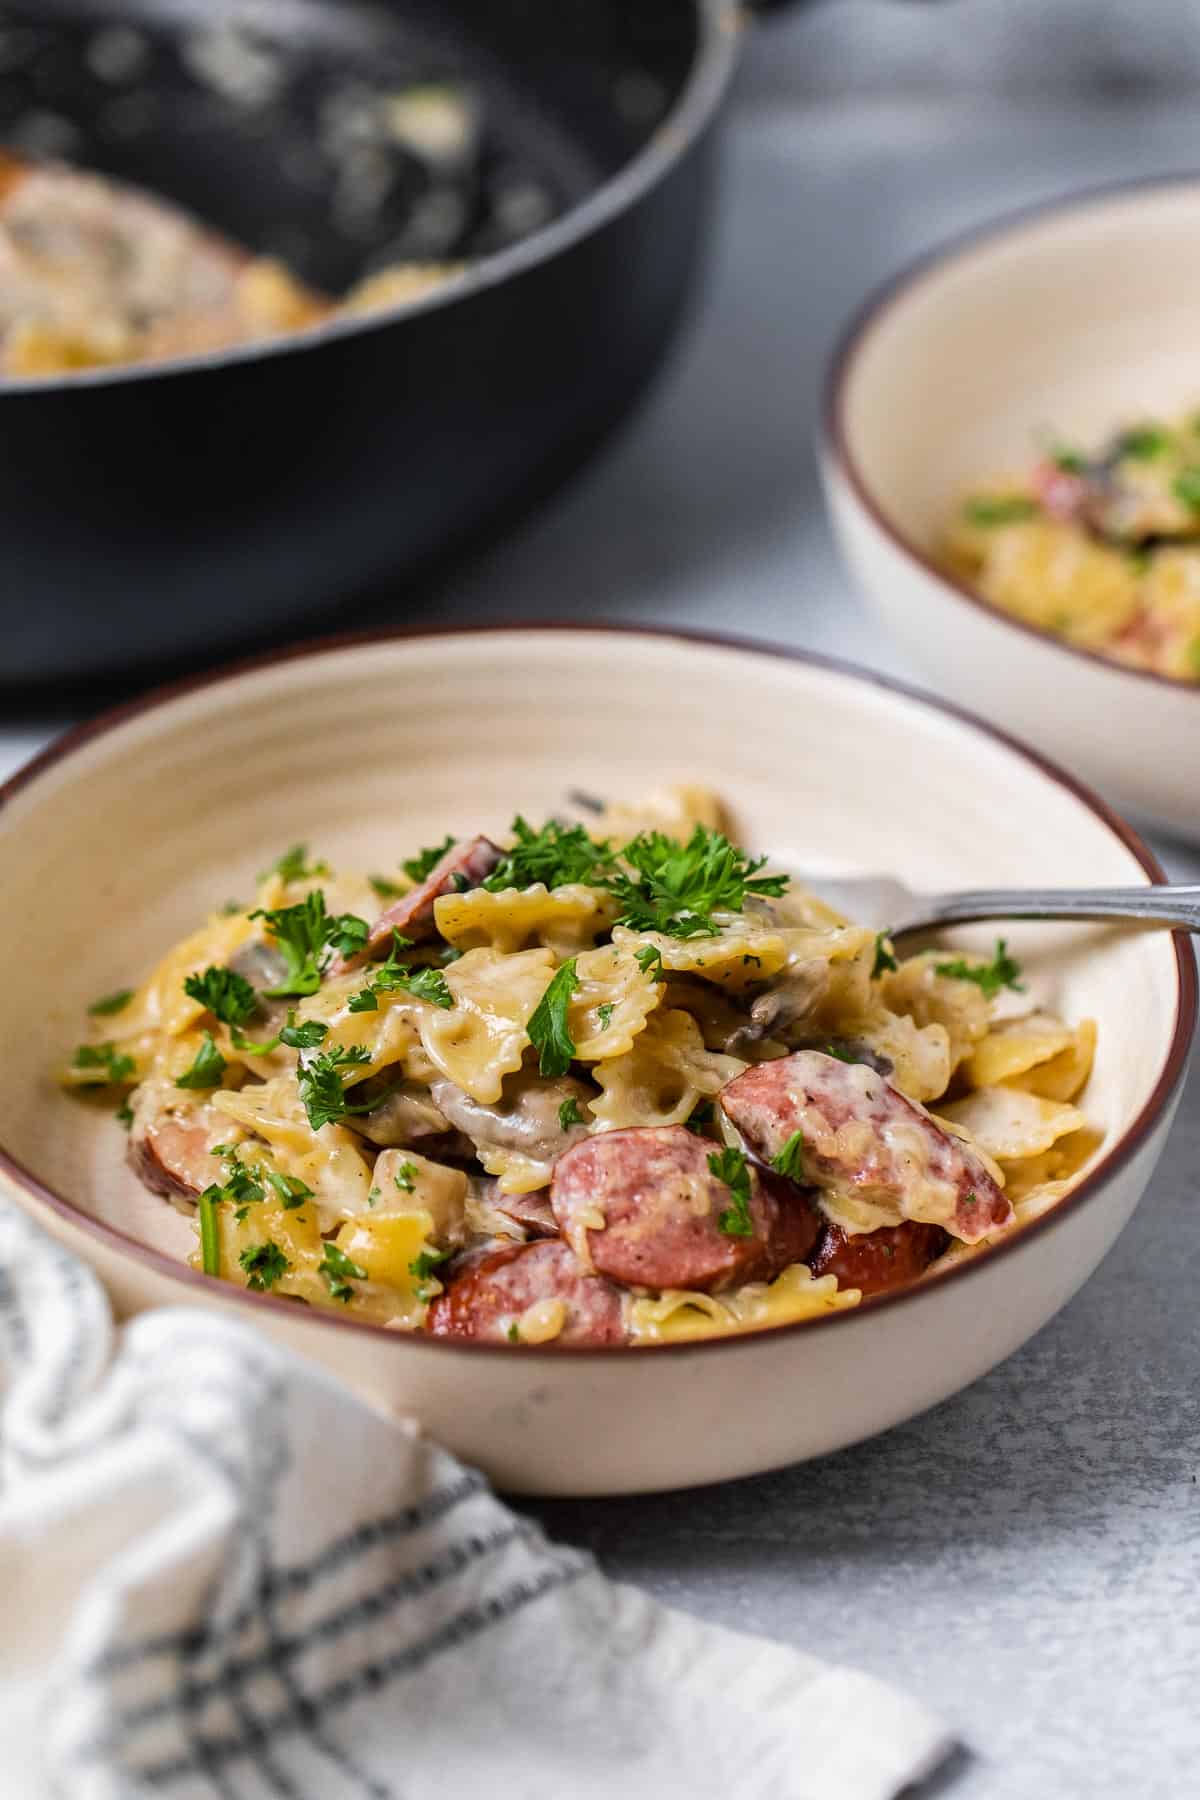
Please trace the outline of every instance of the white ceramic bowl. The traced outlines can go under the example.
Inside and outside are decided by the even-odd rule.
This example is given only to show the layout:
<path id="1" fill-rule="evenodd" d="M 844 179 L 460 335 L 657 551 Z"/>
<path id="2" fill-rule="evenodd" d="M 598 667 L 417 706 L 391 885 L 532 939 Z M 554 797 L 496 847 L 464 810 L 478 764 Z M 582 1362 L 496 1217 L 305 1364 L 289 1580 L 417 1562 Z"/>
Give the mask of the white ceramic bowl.
<path id="1" fill-rule="evenodd" d="M 757 647 L 616 629 L 512 629 L 344 641 L 304 648 L 151 696 L 63 739 L 0 791 L 0 1068 L 0 1185 L 97 1268 L 123 1312 L 171 1302 L 225 1307 L 336 1370 L 381 1405 L 417 1415 L 443 1441 L 514 1490 L 583 1494 L 663 1488 L 743 1475 L 837 1448 L 909 1417 L 981 1376 L 1043 1324 L 1087 1278 L 1132 1212 L 1159 1155 L 1176 1101 L 1194 1016 L 1196 983 L 1190 949 L 1167 934 L 1031 925 L 1009 933 L 1033 978 L 1070 1017 L 1096 1016 L 1101 1047 L 1084 1106 L 1108 1134 L 1096 1166 L 1056 1211 L 1001 1247 L 932 1283 L 816 1321 L 744 1338 L 639 1350 L 559 1350 L 414 1338 L 212 1282 L 183 1266 L 191 1227 L 126 1171 L 123 1134 L 111 1118 L 59 1093 L 48 1072 L 77 1037 L 82 1006 L 146 966 L 287 843 L 303 838 L 336 863 L 372 867 L 446 831 L 503 831 L 516 807 L 534 817 L 554 810 L 568 786 L 626 796 L 669 778 L 701 779 L 724 793 L 746 843 L 840 869 L 892 867 L 917 884 L 1150 880 L 1156 865 L 1135 837 L 1080 788 L 971 719 L 855 671 Z"/>
<path id="2" fill-rule="evenodd" d="M 1114 803 L 1181 835 L 1200 840 L 1200 688 L 1124 667 L 1015 620 L 939 570 L 931 552 L 968 483 L 1034 459 L 1037 434 L 1050 428 L 1063 442 L 1101 443 L 1118 424 L 1151 414 L 1174 416 L 1200 402 L 1200 343 L 1194 318 L 1200 285 L 1200 179 L 1131 186 L 1040 209 L 961 240 L 913 267 L 869 303 L 844 337 L 827 385 L 822 463 L 833 519 L 850 566 L 881 617 L 943 692 L 1003 724 L 1099 786 Z"/>

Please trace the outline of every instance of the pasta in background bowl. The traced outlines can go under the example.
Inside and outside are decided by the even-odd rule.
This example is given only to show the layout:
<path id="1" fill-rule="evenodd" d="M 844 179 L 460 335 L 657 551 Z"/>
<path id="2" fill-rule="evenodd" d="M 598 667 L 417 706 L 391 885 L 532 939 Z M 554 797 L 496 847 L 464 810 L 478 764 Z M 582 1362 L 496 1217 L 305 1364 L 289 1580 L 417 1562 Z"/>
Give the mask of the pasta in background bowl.
<path id="1" fill-rule="evenodd" d="M 1196 682 L 1197 630 L 1193 495 L 1200 497 L 1200 443 L 1184 410 L 1200 392 L 1191 295 L 1200 276 L 1200 182 L 1190 178 L 1127 185 L 1038 208 L 957 240 L 899 274 L 851 323 L 829 369 L 821 463 L 831 514 L 847 560 L 870 604 L 934 684 L 1093 782 L 1111 802 L 1177 835 L 1200 842 L 1200 690 Z"/>
<path id="2" fill-rule="evenodd" d="M 543 1492 L 631 1491 L 744 1474 L 855 1440 L 955 1391 L 1017 1346 L 1084 1280 L 1136 1203 L 1170 1122 L 1191 1024 L 1193 970 L 1169 936 L 1049 925 L 1013 927 L 1002 955 L 987 931 L 911 955 L 837 920 L 785 876 L 800 870 L 893 868 L 917 884 L 1145 879 L 1154 864 L 1087 796 L 967 719 L 848 670 L 750 648 L 632 631 L 511 630 L 367 640 L 278 657 L 140 705 L 71 739 L 9 785 L 0 819 L 6 886 L 0 965 L 12 1002 L 0 1027 L 10 1081 L 0 1104 L 5 1188 L 89 1256 L 123 1308 L 180 1300 L 232 1308 L 341 1372 L 380 1404 L 404 1410 L 507 1485 Z M 934 1236 L 932 1270 L 893 1290 L 815 1253 L 804 1192 L 818 1189 L 817 1232 L 840 1228 L 851 1246 L 893 1226 L 837 1181 L 834 1116 L 849 1083 L 951 1159 L 954 1205 L 901 1212 Z M 702 1264 L 658 1264 L 599 1264 L 628 1197 L 611 1147 L 635 1139 L 695 1180 Z M 692 934 L 657 928 L 682 915 L 640 917 L 619 877 L 644 874 L 633 846 L 692 841 L 707 857 L 725 824 L 721 869 L 745 890 Z M 130 1172 L 116 1102 L 128 1088 L 137 1161 L 180 1172 L 174 1126 L 199 1124 L 220 1268 L 236 1280 L 213 1282 L 195 1269 L 197 1181 L 173 1208 Z M 572 1335 L 573 1295 L 525 1279 L 570 1254 L 620 1292 L 613 1330 Z M 579 844 L 611 844 L 616 862 L 577 881 L 529 881 L 556 815 Z M 469 859 L 432 900 L 433 938 L 411 908 L 418 846 Z M 493 1128 L 515 1084 L 535 1096 L 540 1138 L 498 1142 Z M 81 1103 L 51 1075 L 98 995 L 102 1005 L 68 1080 L 114 1083 Z M 684 780 L 691 788 L 597 816 L 565 812 L 567 790 L 621 799 Z M 779 1004 L 801 973 L 816 1007 L 783 1023 Z M 524 866 L 481 870 L 479 840 Z M 290 934 L 291 909 L 321 920 L 307 941 Z M 818 1109 L 796 1127 L 780 1104 L 783 1098 Z M 405 1106 L 396 1144 L 377 1115 Z M 110 992 L 160 966 L 132 996 Z M 284 842 L 311 845 L 265 866 Z"/>

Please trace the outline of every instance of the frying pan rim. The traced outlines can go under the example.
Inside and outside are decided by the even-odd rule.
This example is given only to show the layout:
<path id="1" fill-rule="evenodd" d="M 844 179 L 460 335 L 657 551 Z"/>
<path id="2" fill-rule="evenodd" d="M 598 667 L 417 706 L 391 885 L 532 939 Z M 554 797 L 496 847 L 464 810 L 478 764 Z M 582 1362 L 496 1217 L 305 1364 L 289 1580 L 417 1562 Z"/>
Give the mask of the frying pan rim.
<path id="1" fill-rule="evenodd" d="M 0 378 L 0 397 L 61 390 L 80 391 L 186 376 L 320 349 L 333 342 L 381 330 L 404 319 L 455 305 L 554 259 L 596 233 L 656 187 L 685 156 L 717 114 L 736 67 L 744 19 L 736 0 L 690 0 L 697 24 L 698 43 L 688 75 L 670 111 L 634 156 L 583 200 L 515 244 L 470 264 L 464 274 L 439 284 L 423 296 L 353 317 L 336 317 L 311 328 L 254 343 L 191 353 L 158 361 L 50 375 Z"/>

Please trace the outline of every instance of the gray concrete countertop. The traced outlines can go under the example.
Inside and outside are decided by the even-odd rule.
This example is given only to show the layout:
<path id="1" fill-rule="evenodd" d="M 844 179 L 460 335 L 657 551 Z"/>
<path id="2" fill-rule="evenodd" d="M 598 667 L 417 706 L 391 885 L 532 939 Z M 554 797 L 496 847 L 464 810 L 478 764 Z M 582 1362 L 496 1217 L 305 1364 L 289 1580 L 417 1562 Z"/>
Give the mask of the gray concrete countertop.
<path id="1" fill-rule="evenodd" d="M 1135 1222 L 1085 1291 L 1032 1343 L 970 1391 L 875 1442 L 781 1474 L 691 1494 L 611 1502 L 549 1503 L 536 1509 L 557 1535 L 595 1548 L 608 1570 L 694 1612 L 867 1668 L 924 1694 L 951 1721 L 968 1750 L 944 1785 L 967 1800 L 1183 1796 L 1200 1780 L 1197 1433 L 1200 1422 L 1200 1233 L 1192 1159 L 1200 1159 L 1200 1090 L 1193 1081 L 1161 1168 Z M 1200 161 L 1200 126 L 1193 103 L 969 100 L 792 102 L 781 89 L 777 58 L 793 27 L 774 23 L 753 44 L 731 127 L 718 240 L 706 296 L 685 344 L 641 415 L 597 465 L 540 517 L 438 596 L 428 616 L 595 616 L 719 627 L 836 652 L 889 671 L 908 672 L 861 609 L 836 560 L 821 510 L 812 447 L 821 369 L 841 320 L 872 283 L 947 232 L 1031 200 L 1126 175 L 1183 168 Z M 0 733 L 0 774 L 35 748 L 59 721 L 33 719 Z M 1174 874 L 1200 876 L 1200 857 L 1161 844 Z"/>

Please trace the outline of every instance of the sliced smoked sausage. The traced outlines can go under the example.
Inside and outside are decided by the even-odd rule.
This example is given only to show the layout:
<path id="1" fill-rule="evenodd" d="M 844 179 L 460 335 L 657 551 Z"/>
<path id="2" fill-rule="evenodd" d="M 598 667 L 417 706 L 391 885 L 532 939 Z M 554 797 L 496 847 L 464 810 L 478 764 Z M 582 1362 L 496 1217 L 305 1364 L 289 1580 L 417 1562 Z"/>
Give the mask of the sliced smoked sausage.
<path id="1" fill-rule="evenodd" d="M 809 1263 L 814 1276 L 834 1274 L 841 1289 L 859 1289 L 864 1297 L 911 1284 L 919 1278 L 943 1249 L 948 1239 L 941 1227 L 906 1220 L 902 1225 L 850 1236 L 833 1223 L 826 1223 Z"/>
<path id="2" fill-rule="evenodd" d="M 631 1286 L 714 1290 L 773 1274 L 807 1236 L 806 1250 L 817 1233 L 800 1194 L 781 1228 L 779 1202 L 748 1164 L 750 1235 L 742 1236 L 721 1229 L 720 1218 L 734 1209 L 731 1188 L 709 1169 L 709 1157 L 717 1147 L 681 1126 L 633 1128 L 594 1135 L 570 1150 L 556 1165 L 550 1196 L 561 1231 L 581 1259 L 612 1279 Z"/>
<path id="3" fill-rule="evenodd" d="M 478 887 L 502 859 L 503 852 L 483 835 L 453 845 L 432 869 L 424 881 L 388 906 L 373 923 L 363 952 L 349 958 L 338 958 L 332 973 L 343 973 L 391 948 L 393 930 L 416 942 L 434 935 L 434 906 L 437 899 L 458 890 Z"/>
<path id="4" fill-rule="evenodd" d="M 979 1156 L 966 1144 L 948 1134 L 872 1068 L 813 1051 L 804 1051 L 752 1067 L 727 1085 L 719 1098 L 723 1111 L 757 1155 L 769 1162 L 797 1131 L 802 1134 L 803 1175 L 835 1206 L 838 1201 L 867 1203 L 887 1215 L 881 1224 L 898 1224 L 908 1218 L 941 1225 L 961 1240 L 972 1243 L 1012 1221 L 1011 1207 Z"/>
<path id="5" fill-rule="evenodd" d="M 620 1345 L 627 1340 L 622 1293 L 610 1281 L 584 1270 L 566 1245 L 555 1239 L 499 1249 L 469 1260 L 428 1308 L 425 1330 L 435 1336 L 504 1341 L 543 1341 L 557 1345 Z M 548 1339 L 538 1335 L 555 1317 L 553 1302 L 562 1303 L 562 1326 Z M 550 1303 L 533 1316 L 529 1311 L 541 1302 Z"/>

